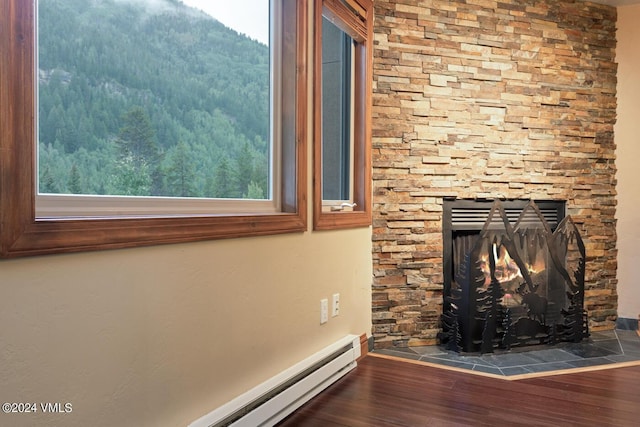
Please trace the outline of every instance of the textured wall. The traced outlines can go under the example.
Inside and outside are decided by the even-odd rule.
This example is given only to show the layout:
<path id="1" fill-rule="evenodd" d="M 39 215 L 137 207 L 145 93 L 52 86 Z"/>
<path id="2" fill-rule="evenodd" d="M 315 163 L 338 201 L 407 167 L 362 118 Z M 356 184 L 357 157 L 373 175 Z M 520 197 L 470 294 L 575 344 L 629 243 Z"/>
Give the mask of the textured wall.
<path id="1" fill-rule="evenodd" d="M 617 50 L 618 70 L 618 119 L 615 129 L 618 156 L 617 165 L 618 191 L 620 195 L 617 211 L 618 253 L 619 266 L 618 273 L 619 283 L 618 287 L 619 299 L 618 315 L 625 318 L 638 318 L 640 314 L 640 281 L 638 277 L 638 267 L 640 263 L 640 206 L 640 169 L 637 164 L 640 157 L 640 124 L 638 120 L 640 116 L 640 81 L 637 76 L 640 65 L 640 56 L 637 51 L 640 44 L 640 4 L 618 8 L 619 15 L 617 36 L 618 42 Z"/>
<path id="2" fill-rule="evenodd" d="M 373 329 L 377 347 L 435 344 L 442 304 L 442 203 L 443 197 L 539 199 L 567 200 L 567 211 L 579 226 L 588 251 L 585 302 L 593 329 L 614 327 L 617 303 L 616 287 L 615 154 L 613 127 L 616 119 L 615 8 L 578 1 L 436 1 L 376 0 L 373 131 L 374 195 L 373 250 L 374 254 Z"/>

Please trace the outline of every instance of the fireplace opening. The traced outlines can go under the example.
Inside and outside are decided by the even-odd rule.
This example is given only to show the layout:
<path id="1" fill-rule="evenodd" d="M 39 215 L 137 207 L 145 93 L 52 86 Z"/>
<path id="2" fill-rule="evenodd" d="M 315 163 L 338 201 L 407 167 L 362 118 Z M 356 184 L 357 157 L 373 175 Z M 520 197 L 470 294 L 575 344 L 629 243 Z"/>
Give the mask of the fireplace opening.
<path id="1" fill-rule="evenodd" d="M 444 204 L 443 226 L 444 248 L 444 283 L 441 343 L 451 350 L 487 353 L 499 349 L 541 344 L 552 344 L 562 341 L 578 342 L 589 335 L 586 311 L 583 309 L 585 258 L 584 246 L 577 228 L 569 216 L 565 216 L 565 203 L 556 201 L 510 201 L 446 200 Z"/>

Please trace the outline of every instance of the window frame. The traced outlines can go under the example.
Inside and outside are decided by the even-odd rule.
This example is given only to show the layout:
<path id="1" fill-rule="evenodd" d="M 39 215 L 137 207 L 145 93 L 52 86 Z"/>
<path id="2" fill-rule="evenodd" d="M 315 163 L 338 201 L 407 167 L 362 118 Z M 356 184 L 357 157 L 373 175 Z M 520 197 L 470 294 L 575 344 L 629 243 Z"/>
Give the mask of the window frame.
<path id="1" fill-rule="evenodd" d="M 315 2 L 314 17 L 314 158 L 313 167 L 314 190 L 313 213 L 313 225 L 315 230 L 328 230 L 370 226 L 372 219 L 371 195 L 371 115 L 373 74 L 372 67 L 373 26 L 374 10 L 371 0 L 324 0 Z M 356 205 L 352 208 L 338 210 L 326 209 L 332 201 L 323 200 L 322 143 L 322 22 L 323 16 L 328 16 L 333 23 L 355 40 L 354 64 L 353 129 L 352 191 L 351 198 Z"/>
<path id="2" fill-rule="evenodd" d="M 333 158 L 336 162 L 333 177 L 339 176 L 338 184 L 334 190 L 338 192 L 341 197 L 327 198 L 327 189 L 326 185 L 328 168 L 326 154 L 327 143 L 325 134 L 328 124 L 325 119 L 327 110 L 326 100 L 323 95 L 321 113 L 323 117 L 322 130 L 322 170 L 323 184 L 322 188 L 323 206 L 324 211 L 334 209 L 338 206 L 341 210 L 345 204 L 353 204 L 353 152 L 354 128 L 353 124 L 354 106 L 354 74 L 355 70 L 354 57 L 354 42 L 351 37 L 323 16 L 322 21 L 323 25 L 322 32 L 324 38 L 328 23 L 342 33 L 340 37 L 339 56 L 341 60 L 339 83 L 341 96 L 337 96 L 339 103 L 338 114 L 334 116 L 338 121 L 329 125 L 339 128 L 339 136 L 336 140 L 337 144 L 332 147 Z M 323 57 L 322 75 L 323 86 L 327 78 L 324 74 L 327 63 Z M 321 48 L 323 56 L 325 52 L 324 39 Z M 336 76 L 330 75 L 330 81 Z"/>
<path id="3" fill-rule="evenodd" d="M 308 38 L 309 29 L 307 0 L 283 0 L 283 25 L 295 26 L 295 37 L 282 37 L 283 49 L 294 53 L 283 59 L 282 94 L 295 93 L 295 101 L 283 103 L 281 107 L 281 211 L 276 213 L 157 215 L 153 216 L 76 218 L 35 218 L 37 140 L 36 139 L 37 107 L 35 98 L 36 90 L 35 1 L 0 0 L 0 258 L 134 247 L 153 245 L 306 231 L 307 225 L 306 189 L 307 184 L 306 143 L 308 89 Z"/>

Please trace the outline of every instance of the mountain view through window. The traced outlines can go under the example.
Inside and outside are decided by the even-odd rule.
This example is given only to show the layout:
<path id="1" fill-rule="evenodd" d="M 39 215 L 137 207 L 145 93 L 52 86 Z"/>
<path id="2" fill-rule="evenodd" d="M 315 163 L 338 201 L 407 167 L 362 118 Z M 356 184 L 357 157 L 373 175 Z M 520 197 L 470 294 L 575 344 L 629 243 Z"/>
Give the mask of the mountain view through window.
<path id="1" fill-rule="evenodd" d="M 177 0 L 39 0 L 38 5 L 38 155 L 39 194 L 67 194 L 252 199 L 270 199 L 271 150 L 270 107 L 270 49 L 265 42 L 237 32 L 212 17 Z"/>

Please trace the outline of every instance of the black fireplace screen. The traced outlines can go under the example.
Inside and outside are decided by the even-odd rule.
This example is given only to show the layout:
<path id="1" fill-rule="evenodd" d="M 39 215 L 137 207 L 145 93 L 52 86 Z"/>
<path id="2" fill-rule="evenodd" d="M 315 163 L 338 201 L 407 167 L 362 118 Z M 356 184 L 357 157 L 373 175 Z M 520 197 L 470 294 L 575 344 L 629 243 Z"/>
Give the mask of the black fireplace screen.
<path id="1" fill-rule="evenodd" d="M 499 348 L 508 350 L 512 347 L 566 341 L 578 342 L 589 335 L 586 311 L 583 307 L 584 293 L 585 249 L 577 228 L 569 216 L 564 217 L 564 207 L 547 201 L 542 212 L 535 202 L 509 202 L 509 208 L 505 209 L 503 202 L 495 201 L 487 213 L 481 209 L 452 209 L 451 205 L 445 207 L 445 222 L 444 233 L 449 233 L 445 239 L 445 278 L 441 341 L 447 348 L 457 351 L 489 353 Z M 479 217 L 483 221 L 481 230 L 477 230 Z"/>

